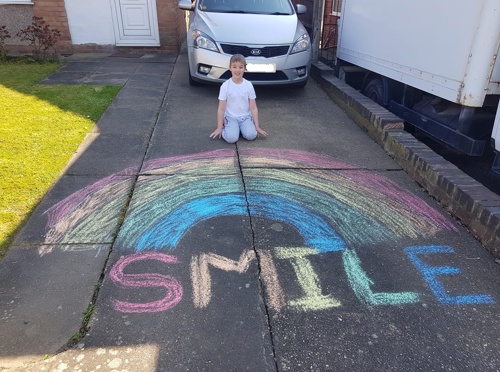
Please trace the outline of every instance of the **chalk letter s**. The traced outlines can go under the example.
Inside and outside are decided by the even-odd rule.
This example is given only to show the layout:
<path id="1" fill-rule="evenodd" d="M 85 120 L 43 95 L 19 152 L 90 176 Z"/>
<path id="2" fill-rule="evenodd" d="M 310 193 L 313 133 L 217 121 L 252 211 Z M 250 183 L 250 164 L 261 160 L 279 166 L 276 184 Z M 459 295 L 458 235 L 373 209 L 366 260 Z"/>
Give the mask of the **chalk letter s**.
<path id="1" fill-rule="evenodd" d="M 156 301 L 145 303 L 135 303 L 116 300 L 112 301 L 114 310 L 125 313 L 142 313 L 159 312 L 167 310 L 177 305 L 181 299 L 183 294 L 183 289 L 179 282 L 173 277 L 156 273 L 132 274 L 123 274 L 125 267 L 134 262 L 145 260 L 155 260 L 167 263 L 177 263 L 177 258 L 170 255 L 152 252 L 153 253 L 139 253 L 121 257 L 112 268 L 110 272 L 110 278 L 117 284 L 124 287 L 133 287 L 137 288 L 144 287 L 164 287 L 167 293 L 165 297 Z"/>

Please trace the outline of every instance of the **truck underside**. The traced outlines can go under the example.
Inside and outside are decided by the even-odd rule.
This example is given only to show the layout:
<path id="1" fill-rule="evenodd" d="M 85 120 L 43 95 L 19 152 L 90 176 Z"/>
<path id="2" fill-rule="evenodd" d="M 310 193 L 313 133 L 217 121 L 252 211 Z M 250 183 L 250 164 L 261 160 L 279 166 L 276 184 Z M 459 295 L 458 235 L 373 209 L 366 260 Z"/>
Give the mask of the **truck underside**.
<path id="1" fill-rule="evenodd" d="M 408 126 L 422 133 L 443 145 L 470 156 L 481 156 L 487 151 L 494 149 L 494 144 L 491 144 L 491 136 L 500 96 L 487 96 L 483 107 L 467 107 L 443 99 L 415 88 L 342 61 L 338 59 L 336 71 L 339 78 L 355 88 L 371 99 L 403 119 Z M 500 156 L 497 152 L 492 169 L 500 174 Z"/>

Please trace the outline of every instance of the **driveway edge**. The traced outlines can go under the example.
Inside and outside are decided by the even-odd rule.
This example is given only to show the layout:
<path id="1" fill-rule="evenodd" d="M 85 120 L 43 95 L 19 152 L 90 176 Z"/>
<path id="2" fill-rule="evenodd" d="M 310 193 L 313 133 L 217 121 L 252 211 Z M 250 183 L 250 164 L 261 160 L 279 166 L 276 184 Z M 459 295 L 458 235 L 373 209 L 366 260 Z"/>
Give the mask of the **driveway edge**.
<path id="1" fill-rule="evenodd" d="M 311 76 L 323 89 L 334 102 L 340 107 L 381 146 L 400 166 L 453 216 L 469 229 L 469 230 L 494 257 L 500 260 L 500 197 L 472 178 L 404 130 L 404 121 L 334 76 L 333 69 L 320 62 L 312 63 Z"/>

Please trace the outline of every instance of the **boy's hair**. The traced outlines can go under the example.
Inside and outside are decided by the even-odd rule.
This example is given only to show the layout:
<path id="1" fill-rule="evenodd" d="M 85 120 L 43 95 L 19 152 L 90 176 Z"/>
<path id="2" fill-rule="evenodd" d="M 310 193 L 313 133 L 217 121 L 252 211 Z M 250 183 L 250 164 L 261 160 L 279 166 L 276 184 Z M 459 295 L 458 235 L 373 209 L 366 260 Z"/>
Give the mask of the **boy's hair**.
<path id="1" fill-rule="evenodd" d="M 234 54 L 230 59 L 230 66 L 235 62 L 237 62 L 242 63 L 246 68 L 246 61 L 244 56 L 240 54 Z"/>

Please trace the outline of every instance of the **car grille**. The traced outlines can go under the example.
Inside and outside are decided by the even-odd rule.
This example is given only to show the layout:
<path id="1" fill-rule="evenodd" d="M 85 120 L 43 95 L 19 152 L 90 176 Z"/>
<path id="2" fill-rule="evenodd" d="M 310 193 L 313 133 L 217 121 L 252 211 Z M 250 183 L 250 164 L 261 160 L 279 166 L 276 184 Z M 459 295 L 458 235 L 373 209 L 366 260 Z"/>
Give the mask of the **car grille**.
<path id="1" fill-rule="evenodd" d="M 289 80 L 285 73 L 281 71 L 278 71 L 274 73 L 257 73 L 245 72 L 243 77 L 247 80 L 252 81 L 285 81 Z M 230 71 L 226 71 L 220 78 L 221 79 L 226 80 L 230 78 L 231 78 L 231 73 Z"/>
<path id="2" fill-rule="evenodd" d="M 224 53 L 233 55 L 236 54 L 242 54 L 245 58 L 250 56 L 255 57 L 261 57 L 268 58 L 281 56 L 287 54 L 289 49 L 289 45 L 275 46 L 270 46 L 259 48 L 252 48 L 245 46 L 239 45 L 225 44 L 221 44 L 222 49 Z M 250 52 L 257 49 L 261 51 L 261 55 L 255 55 Z"/>

